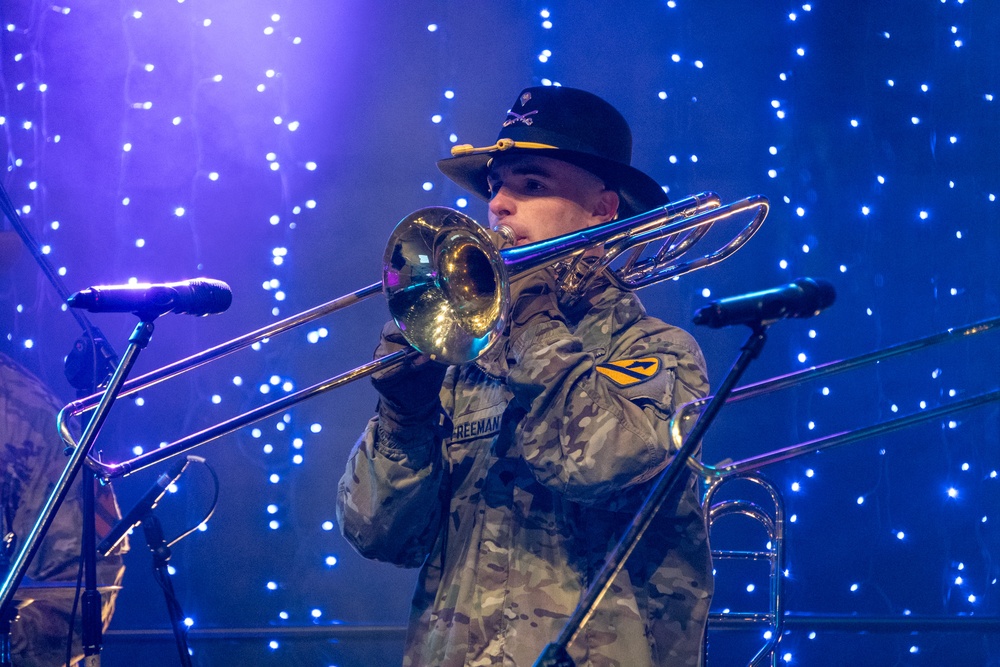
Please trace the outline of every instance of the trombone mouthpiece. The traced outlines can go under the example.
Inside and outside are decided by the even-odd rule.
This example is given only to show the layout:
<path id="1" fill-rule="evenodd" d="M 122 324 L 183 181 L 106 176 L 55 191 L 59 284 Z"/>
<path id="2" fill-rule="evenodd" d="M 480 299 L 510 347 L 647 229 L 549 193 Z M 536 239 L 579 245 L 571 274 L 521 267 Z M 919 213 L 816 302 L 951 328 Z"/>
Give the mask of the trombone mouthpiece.
<path id="1" fill-rule="evenodd" d="M 508 226 L 501 224 L 494 228 L 493 231 L 501 236 L 508 246 L 512 246 L 516 245 L 517 240 L 515 232 Z"/>

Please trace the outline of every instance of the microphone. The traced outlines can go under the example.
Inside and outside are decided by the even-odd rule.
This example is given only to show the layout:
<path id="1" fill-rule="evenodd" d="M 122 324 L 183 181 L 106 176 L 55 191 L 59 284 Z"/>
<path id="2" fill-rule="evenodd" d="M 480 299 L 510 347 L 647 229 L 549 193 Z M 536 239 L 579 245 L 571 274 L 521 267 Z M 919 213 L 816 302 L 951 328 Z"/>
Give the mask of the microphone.
<path id="1" fill-rule="evenodd" d="M 191 457 L 185 457 L 179 461 L 171 468 L 160 476 L 155 483 L 129 511 L 123 518 L 100 543 L 97 548 L 99 554 L 106 557 L 121 541 L 128 531 L 144 520 L 164 496 L 168 487 L 179 479 L 191 461 Z"/>
<path id="2" fill-rule="evenodd" d="M 231 305 L 232 295 L 230 287 L 222 281 L 203 278 L 197 278 L 173 283 L 157 284 L 146 283 L 123 285 L 94 286 L 75 293 L 68 298 L 67 303 L 70 307 L 86 309 L 90 312 L 132 312 L 143 317 L 155 317 L 170 312 L 190 314 L 200 316 L 224 312 Z"/>
<path id="3" fill-rule="evenodd" d="M 728 298 L 715 301 L 697 311 L 693 319 L 694 324 L 718 328 L 739 324 L 756 325 L 771 323 L 784 318 L 807 318 L 816 315 L 835 302 L 836 293 L 832 284 L 825 280 L 808 278 L 799 278 L 787 285 L 771 289 Z"/>

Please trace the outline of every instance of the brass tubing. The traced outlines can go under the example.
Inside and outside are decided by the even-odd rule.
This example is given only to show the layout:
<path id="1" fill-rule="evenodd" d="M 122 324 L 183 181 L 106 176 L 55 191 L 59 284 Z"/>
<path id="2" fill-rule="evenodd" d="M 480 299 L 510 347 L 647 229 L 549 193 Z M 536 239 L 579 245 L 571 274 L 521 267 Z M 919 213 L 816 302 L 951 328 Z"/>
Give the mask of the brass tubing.
<path id="1" fill-rule="evenodd" d="M 706 479 L 718 479 L 755 470 L 767 465 L 787 460 L 810 453 L 824 450 L 892 432 L 906 427 L 946 416 L 954 413 L 1000 400 L 1000 389 L 998 389 L 934 408 L 847 432 L 842 432 L 730 463 L 713 466 L 689 458 L 689 465 Z"/>

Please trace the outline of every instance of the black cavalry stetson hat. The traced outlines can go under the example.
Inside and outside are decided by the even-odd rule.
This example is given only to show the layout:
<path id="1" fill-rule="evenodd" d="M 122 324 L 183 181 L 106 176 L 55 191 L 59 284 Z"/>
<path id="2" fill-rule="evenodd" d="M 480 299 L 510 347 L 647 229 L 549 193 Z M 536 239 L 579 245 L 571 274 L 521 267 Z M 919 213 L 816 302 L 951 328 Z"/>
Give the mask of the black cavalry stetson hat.
<path id="1" fill-rule="evenodd" d="M 561 160 L 578 166 L 596 175 L 620 195 L 619 217 L 629 217 L 666 204 L 668 199 L 661 186 L 649 176 L 631 166 L 632 138 L 630 129 L 624 117 L 606 101 L 586 91 L 559 86 L 530 87 L 522 91 L 508 113 L 494 145 L 482 148 L 465 145 L 455 146 L 452 150 L 453 157 L 437 162 L 439 169 L 451 180 L 482 199 L 489 200 L 487 177 L 491 160 L 500 155 L 530 153 Z"/>

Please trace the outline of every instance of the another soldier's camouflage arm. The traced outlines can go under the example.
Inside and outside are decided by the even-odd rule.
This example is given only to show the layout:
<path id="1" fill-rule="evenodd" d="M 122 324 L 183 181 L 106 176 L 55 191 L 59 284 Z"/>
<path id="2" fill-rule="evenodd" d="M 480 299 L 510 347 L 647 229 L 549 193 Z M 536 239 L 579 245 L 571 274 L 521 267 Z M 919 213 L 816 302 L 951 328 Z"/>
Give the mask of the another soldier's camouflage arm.
<path id="1" fill-rule="evenodd" d="M 437 533 L 441 514 L 441 488 L 442 470 L 440 453 L 441 437 L 438 431 L 435 413 L 426 423 L 402 427 L 383 414 L 372 419 L 353 449 L 344 474 L 339 483 L 337 498 L 337 516 L 342 533 L 363 556 L 407 567 L 419 567 L 426 557 Z"/>
<path id="2" fill-rule="evenodd" d="M 708 388 L 701 351 L 688 333 L 654 320 L 643 320 L 633 326 L 599 362 L 656 357 L 660 362 L 660 370 L 647 380 L 622 388 L 598 372 L 596 355 L 584 351 L 581 340 L 573 335 L 562 322 L 553 320 L 535 324 L 512 351 L 513 363 L 507 380 L 516 398 L 528 412 L 519 427 L 524 457 L 539 481 L 576 502 L 590 504 L 614 502 L 620 490 L 649 480 L 668 463 L 669 417 L 674 407 L 706 393 Z"/>

